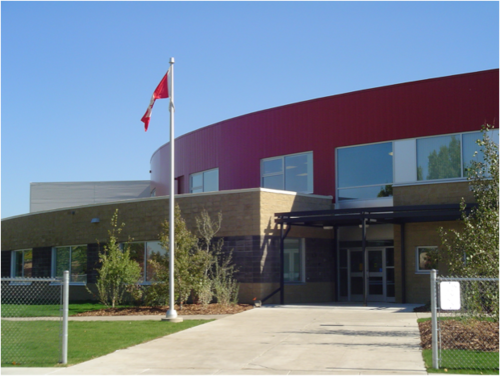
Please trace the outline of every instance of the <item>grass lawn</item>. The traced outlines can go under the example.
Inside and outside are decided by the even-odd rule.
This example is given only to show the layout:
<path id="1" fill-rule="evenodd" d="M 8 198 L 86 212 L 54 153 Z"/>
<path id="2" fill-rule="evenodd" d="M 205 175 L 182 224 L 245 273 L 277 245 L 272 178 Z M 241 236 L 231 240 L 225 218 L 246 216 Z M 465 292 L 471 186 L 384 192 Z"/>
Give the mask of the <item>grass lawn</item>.
<path id="1" fill-rule="evenodd" d="M 499 375 L 499 352 L 491 352 L 468 350 L 455 350 L 449 349 L 441 351 L 441 369 L 436 369 L 432 368 L 432 349 L 423 349 L 422 353 L 427 370 L 428 373 L 449 373 L 456 374 Z M 416 320 L 419 322 L 431 321 L 430 317 Z M 448 318 L 444 317 L 439 320 L 457 320 L 453 317 Z M 463 365 L 456 363 L 462 363 Z M 494 320 L 486 320 L 490 321 Z"/>
<path id="2" fill-rule="evenodd" d="M 68 323 L 68 365 L 75 364 L 110 353 L 116 350 L 125 348 L 145 342 L 211 321 L 212 320 L 186 320 L 180 323 L 174 323 L 159 321 L 112 321 L 90 322 L 86 321 L 78 322 L 72 321 Z M 59 322 L 43 321 L 2 321 L 1 366 L 25 366 L 49 367 L 56 366 L 59 360 L 60 349 L 59 332 Z M 3 333 L 8 330 L 14 331 L 15 335 L 10 337 Z"/>
<path id="3" fill-rule="evenodd" d="M 423 356 L 428 373 L 441 373 L 491 375 L 499 375 L 499 352 L 485 352 L 462 350 L 442 350 L 442 368 L 438 369 L 432 368 L 432 350 L 423 350 Z M 467 359 L 465 363 L 469 368 L 454 368 L 457 360 L 463 357 Z"/>
<path id="4" fill-rule="evenodd" d="M 60 308 L 62 307 L 58 304 L 34 305 L 25 305 L 3 304 L 1 306 L 1 317 L 56 317 L 61 315 Z M 104 305 L 96 303 L 70 303 L 68 306 L 68 312 L 70 316 L 78 313 L 108 308 Z M 120 307 L 128 307 L 126 306 L 117 306 Z"/>

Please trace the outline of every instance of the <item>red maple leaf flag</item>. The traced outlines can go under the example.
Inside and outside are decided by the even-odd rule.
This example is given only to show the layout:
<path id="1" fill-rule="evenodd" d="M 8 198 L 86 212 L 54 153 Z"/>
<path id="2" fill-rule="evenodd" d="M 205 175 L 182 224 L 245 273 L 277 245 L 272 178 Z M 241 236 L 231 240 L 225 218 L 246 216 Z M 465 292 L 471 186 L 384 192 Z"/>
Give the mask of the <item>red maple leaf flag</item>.
<path id="1" fill-rule="evenodd" d="M 152 110 L 156 99 L 169 98 L 169 83 L 170 69 L 169 69 L 155 90 L 151 98 L 150 103 L 145 114 L 144 115 L 141 120 L 144 124 L 145 132 L 148 128 Z"/>

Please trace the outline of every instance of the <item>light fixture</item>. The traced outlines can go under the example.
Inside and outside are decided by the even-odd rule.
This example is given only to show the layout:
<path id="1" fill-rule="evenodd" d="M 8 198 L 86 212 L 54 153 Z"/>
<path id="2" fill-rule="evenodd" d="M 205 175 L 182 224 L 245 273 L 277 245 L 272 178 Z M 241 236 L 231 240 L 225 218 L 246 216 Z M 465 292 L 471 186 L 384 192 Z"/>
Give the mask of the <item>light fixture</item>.
<path id="1" fill-rule="evenodd" d="M 323 229 L 326 230 L 333 230 L 334 227 L 332 226 L 323 226 Z"/>
<path id="2" fill-rule="evenodd" d="M 100 221 L 100 220 L 97 216 L 96 218 L 92 218 L 91 223 L 99 223 Z"/>

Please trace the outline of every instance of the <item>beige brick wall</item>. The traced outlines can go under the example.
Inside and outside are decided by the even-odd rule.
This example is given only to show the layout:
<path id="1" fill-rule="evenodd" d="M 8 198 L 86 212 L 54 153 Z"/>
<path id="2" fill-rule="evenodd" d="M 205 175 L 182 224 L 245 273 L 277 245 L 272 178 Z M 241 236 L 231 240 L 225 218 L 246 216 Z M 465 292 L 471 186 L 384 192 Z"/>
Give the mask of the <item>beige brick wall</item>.
<path id="1" fill-rule="evenodd" d="M 279 236 L 279 227 L 275 222 L 275 213 L 298 211 L 333 210 L 332 198 L 328 196 L 318 196 L 274 193 L 267 191 L 263 191 L 261 195 L 261 206 L 260 230 L 262 235 Z M 307 228 L 303 227 L 301 228 L 295 227 L 289 232 L 289 237 L 330 238 L 333 232 L 321 229 Z"/>
<path id="2" fill-rule="evenodd" d="M 131 237 L 138 241 L 158 239 L 161 231 L 161 223 L 168 218 L 169 202 L 168 197 L 154 197 L 137 200 L 84 206 L 24 215 L 2 220 L 2 250 L 13 250 L 25 248 L 101 243 L 105 243 L 109 237 L 110 221 L 116 209 L 119 209 L 119 222 L 127 225 L 117 241 L 126 241 Z M 176 201 L 189 229 L 196 230 L 196 217 L 204 208 L 214 219 L 218 212 L 223 212 L 222 228 L 217 236 L 234 237 L 261 235 L 264 243 L 269 236 L 279 236 L 279 229 L 275 222 L 275 212 L 332 209 L 331 197 L 297 194 L 258 189 L 216 192 L 193 195 L 189 194 L 176 196 Z M 251 303 L 253 297 L 263 298 L 279 287 L 278 283 L 243 283 L 240 287 L 240 302 Z M 330 286 L 312 287 L 287 287 L 287 297 L 294 301 L 298 295 L 321 301 L 323 295 L 333 297 Z M 292 230 L 289 236 L 318 238 L 331 236 L 333 232 L 307 228 Z M 88 299 L 92 296 L 81 285 L 72 289 L 72 299 Z M 269 301 L 275 303 L 279 302 L 279 294 Z M 91 223 L 92 218 L 99 218 L 100 222 L 96 224 Z"/>
<path id="3" fill-rule="evenodd" d="M 403 186 L 397 186 L 393 187 L 393 198 L 395 206 L 414 205 L 450 204 L 459 204 L 463 196 L 468 204 L 474 202 L 474 197 L 471 191 L 470 193 L 468 182 L 452 182 L 450 183 L 434 183 Z"/>
<path id="4" fill-rule="evenodd" d="M 438 228 L 453 229 L 460 230 L 462 224 L 457 221 L 453 222 L 448 221 L 445 222 L 410 223 L 406 224 L 405 233 L 405 251 L 406 265 L 405 269 L 406 281 L 406 302 L 424 304 L 430 301 L 430 278 L 429 274 L 420 274 L 416 273 L 416 248 L 419 246 L 441 246 L 441 239 L 438 232 Z M 401 302 L 403 293 L 402 289 L 401 248 L 401 230 L 400 226 L 394 226 L 395 259 L 396 287 L 396 301 Z M 447 274 L 446 261 L 442 260 L 438 266 L 439 273 Z"/>
<path id="5" fill-rule="evenodd" d="M 158 239 L 161 231 L 161 223 L 168 218 L 169 202 L 168 197 L 157 197 L 137 200 L 85 206 L 24 215 L 2 220 L 2 250 L 11 250 L 34 247 L 87 244 L 106 241 L 110 227 L 110 221 L 115 210 L 119 208 L 119 222 L 127 224 L 118 241 L 127 241 L 129 236 L 139 241 Z M 223 224 L 218 236 L 275 235 L 280 234 L 274 221 L 274 213 L 301 210 L 331 209 L 331 198 L 320 196 L 312 196 L 273 192 L 268 192 L 258 189 L 229 191 L 191 195 L 181 195 L 176 198 L 176 203 L 180 206 L 182 215 L 191 231 L 196 229 L 195 217 L 204 209 L 214 218 L 218 212 L 223 212 Z M 100 218 L 100 224 L 91 224 L 91 218 Z M 308 230 L 309 235 L 314 237 L 315 231 Z"/>

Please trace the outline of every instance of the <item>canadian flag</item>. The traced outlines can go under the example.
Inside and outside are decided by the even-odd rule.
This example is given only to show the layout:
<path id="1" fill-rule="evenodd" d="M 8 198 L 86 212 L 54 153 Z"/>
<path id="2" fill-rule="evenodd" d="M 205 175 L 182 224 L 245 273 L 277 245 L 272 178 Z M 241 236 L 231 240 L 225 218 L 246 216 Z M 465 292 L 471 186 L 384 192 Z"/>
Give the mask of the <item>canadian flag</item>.
<path id="1" fill-rule="evenodd" d="M 144 124 L 145 131 L 149 130 L 148 129 L 149 123 L 151 116 L 152 109 L 154 105 L 156 99 L 169 98 L 169 91 L 170 73 L 171 69 L 169 69 L 155 90 L 151 98 L 150 103 L 145 114 L 144 115 L 141 120 Z"/>

